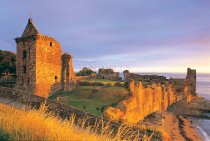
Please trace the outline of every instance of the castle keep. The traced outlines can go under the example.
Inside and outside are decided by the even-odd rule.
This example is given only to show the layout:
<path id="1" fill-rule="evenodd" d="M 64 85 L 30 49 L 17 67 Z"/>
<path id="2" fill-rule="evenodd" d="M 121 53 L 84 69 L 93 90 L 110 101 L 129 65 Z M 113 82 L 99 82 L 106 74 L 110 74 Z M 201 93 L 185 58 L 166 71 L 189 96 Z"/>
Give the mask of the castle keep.
<path id="1" fill-rule="evenodd" d="M 16 57 L 17 62 L 16 66 L 17 74 L 17 80 L 16 87 L 20 89 L 24 90 L 36 95 L 43 97 L 48 97 L 49 93 L 55 92 L 62 89 L 64 90 L 71 89 L 72 85 L 74 81 L 74 72 L 72 64 L 72 56 L 68 53 L 62 54 L 62 49 L 59 43 L 53 38 L 39 33 L 33 23 L 32 19 L 29 19 L 26 27 L 21 37 L 17 37 L 15 40 L 17 45 L 16 53 L 17 51 L 17 59 Z"/>

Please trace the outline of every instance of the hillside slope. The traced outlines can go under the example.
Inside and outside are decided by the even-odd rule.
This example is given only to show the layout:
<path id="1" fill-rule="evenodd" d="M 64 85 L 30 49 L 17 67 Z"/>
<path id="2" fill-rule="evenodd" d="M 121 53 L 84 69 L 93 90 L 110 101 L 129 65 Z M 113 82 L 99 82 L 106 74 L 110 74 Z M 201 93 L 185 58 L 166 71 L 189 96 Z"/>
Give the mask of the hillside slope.
<path id="1" fill-rule="evenodd" d="M 0 104 L 0 139 L 5 141 L 10 140 L 47 140 L 45 141 L 52 140 L 60 141 L 75 140 L 96 141 L 100 140 L 105 141 L 113 140 L 115 141 L 120 140 L 126 130 L 120 128 L 118 132 L 115 136 L 111 136 L 111 131 L 108 126 L 102 127 L 101 131 L 102 132 L 98 133 L 98 127 L 96 122 L 95 128 L 88 127 L 84 127 L 85 119 L 81 119 L 80 125 L 79 126 L 75 124 L 75 115 L 71 116 L 69 121 L 67 120 L 64 121 L 50 113 L 47 114 L 45 113 L 46 107 L 42 106 L 39 110 L 19 109 L 2 104 Z M 145 135 L 144 139 L 140 139 L 136 137 L 127 137 L 123 139 L 127 140 L 135 139 L 140 140 L 150 140 Z"/>

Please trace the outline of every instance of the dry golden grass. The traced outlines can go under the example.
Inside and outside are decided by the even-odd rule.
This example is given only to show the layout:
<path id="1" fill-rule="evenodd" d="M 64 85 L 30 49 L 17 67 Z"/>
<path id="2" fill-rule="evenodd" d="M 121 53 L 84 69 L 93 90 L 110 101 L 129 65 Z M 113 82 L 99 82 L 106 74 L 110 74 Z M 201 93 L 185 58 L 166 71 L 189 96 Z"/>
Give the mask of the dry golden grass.
<path id="1" fill-rule="evenodd" d="M 121 136 L 125 133 L 125 129 L 120 128 L 115 136 L 111 136 L 112 131 L 110 130 L 108 126 L 103 126 L 101 130 L 101 134 L 96 134 L 96 131 L 93 131 L 91 127 L 86 127 L 82 126 L 78 127 L 75 123 L 75 117 L 73 114 L 68 121 L 66 120 L 64 121 L 59 118 L 55 117 L 51 114 L 47 114 L 43 111 L 46 109 L 42 107 L 42 108 L 38 110 L 30 110 L 18 109 L 6 105 L 0 104 L 0 129 L 7 133 L 9 136 L 9 140 L 40 140 L 61 141 L 74 140 L 97 141 L 104 141 L 115 140 L 113 141 L 121 140 Z M 149 140 L 151 137 L 144 136 L 142 140 Z M 86 120 L 82 119 L 80 125 L 84 125 Z M 131 136 L 124 139 L 127 140 L 131 140 Z M 139 140 L 136 135 L 136 140 Z M 95 126 L 97 129 L 97 122 Z"/>

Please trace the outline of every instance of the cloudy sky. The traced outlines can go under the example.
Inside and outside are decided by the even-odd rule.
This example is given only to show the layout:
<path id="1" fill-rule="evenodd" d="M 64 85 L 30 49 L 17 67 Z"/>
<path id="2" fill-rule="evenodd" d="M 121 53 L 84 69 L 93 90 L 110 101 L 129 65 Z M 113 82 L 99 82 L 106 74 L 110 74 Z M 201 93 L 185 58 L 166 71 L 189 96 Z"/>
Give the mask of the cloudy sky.
<path id="1" fill-rule="evenodd" d="M 26 25 L 30 13 L 39 32 L 54 37 L 63 46 L 63 52 L 70 51 L 73 56 L 74 66 L 77 69 L 88 66 L 95 69 L 101 67 L 107 68 L 111 67 L 118 70 L 129 69 L 130 71 L 141 72 L 186 72 L 187 67 L 195 68 L 200 72 L 210 72 L 210 0 L 0 0 L 0 49 L 9 50 L 15 52 L 16 48 L 14 38 L 21 35 Z"/>

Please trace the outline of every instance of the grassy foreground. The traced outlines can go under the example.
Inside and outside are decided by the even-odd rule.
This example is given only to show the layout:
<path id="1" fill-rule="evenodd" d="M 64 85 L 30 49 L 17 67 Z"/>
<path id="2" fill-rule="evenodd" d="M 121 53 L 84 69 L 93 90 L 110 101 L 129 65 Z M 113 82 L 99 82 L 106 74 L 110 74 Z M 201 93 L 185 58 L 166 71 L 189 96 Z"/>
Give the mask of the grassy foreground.
<path id="1" fill-rule="evenodd" d="M 110 135 L 112 131 L 107 127 L 102 127 L 101 134 L 96 134 L 96 131 L 93 131 L 91 127 L 86 127 L 82 126 L 86 120 L 82 120 L 80 126 L 76 126 L 74 122 L 75 120 L 73 115 L 68 122 L 67 120 L 64 121 L 50 114 L 46 114 L 42 108 L 39 110 L 30 110 L 16 109 L 12 107 L 6 105 L 0 104 L 0 140 L 2 141 L 13 140 L 11 141 L 18 140 L 29 140 L 62 141 L 76 140 L 95 141 L 107 141 L 112 140 L 116 141 L 120 140 L 122 135 L 126 131 L 120 128 L 118 132 L 114 137 Z M 145 135 L 142 140 L 150 140 Z M 127 137 L 126 141 L 127 140 L 131 140 L 131 137 Z M 140 140 L 137 137 L 133 140 Z"/>

